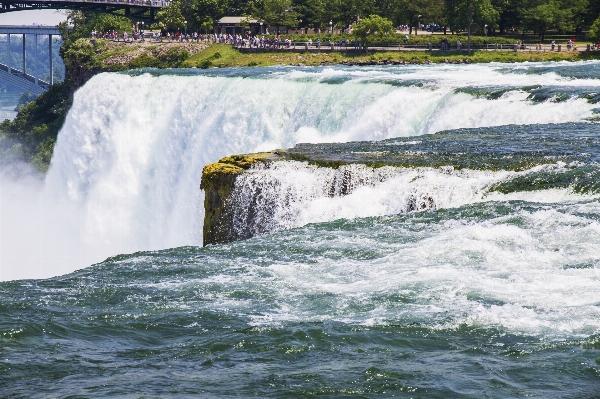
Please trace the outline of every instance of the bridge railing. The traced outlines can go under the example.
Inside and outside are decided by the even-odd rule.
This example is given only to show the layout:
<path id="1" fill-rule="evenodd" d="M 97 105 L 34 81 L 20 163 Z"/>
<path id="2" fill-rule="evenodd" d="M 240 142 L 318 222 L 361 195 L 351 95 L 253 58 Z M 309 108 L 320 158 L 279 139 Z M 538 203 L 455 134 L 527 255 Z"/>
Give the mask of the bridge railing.
<path id="1" fill-rule="evenodd" d="M 165 7 L 171 3 L 171 0 L 68 0 L 69 3 L 86 3 L 109 4 L 128 4 L 133 6 L 137 5 L 142 6 L 161 7 Z M 54 3 L 57 1 L 51 0 L 40 0 L 35 3 Z"/>

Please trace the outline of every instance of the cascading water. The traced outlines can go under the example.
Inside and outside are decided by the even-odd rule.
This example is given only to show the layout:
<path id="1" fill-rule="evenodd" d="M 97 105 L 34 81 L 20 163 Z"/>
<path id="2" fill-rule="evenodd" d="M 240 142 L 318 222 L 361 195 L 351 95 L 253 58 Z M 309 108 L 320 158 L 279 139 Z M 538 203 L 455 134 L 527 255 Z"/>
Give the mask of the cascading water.
<path id="1" fill-rule="evenodd" d="M 59 135 L 54 155 L 39 202 L 43 203 L 42 217 L 30 223 L 40 224 L 39 252 L 52 255 L 59 267 L 47 264 L 30 272 L 23 266 L 32 255 L 29 251 L 4 256 L 2 278 L 49 276 L 68 272 L 117 253 L 201 244 L 202 194 L 198 189 L 202 167 L 226 155 L 289 147 L 299 142 L 342 142 L 354 140 L 378 140 L 392 137 L 428 134 L 445 129 L 513 124 L 581 121 L 594 116 L 595 105 L 588 94 L 600 85 L 599 80 L 571 77 L 568 66 L 548 66 L 544 74 L 530 75 L 528 67 L 500 65 L 441 66 L 355 69 L 341 67 L 329 68 L 276 68 L 210 71 L 151 71 L 128 74 L 102 74 L 95 77 L 76 93 L 74 104 Z M 62 259 L 56 248 L 66 248 L 78 254 L 68 260 Z M 543 91 L 551 93 L 543 101 L 538 98 Z M 555 99 L 557 92 L 565 92 L 560 102 Z M 20 268 L 8 259 L 18 259 Z M 582 87 L 580 96 L 572 88 Z"/>
<path id="2" fill-rule="evenodd" d="M 437 170 L 427 169 L 403 169 L 394 167 L 370 168 L 360 164 L 348 165 L 335 169 L 312 166 L 304 162 L 287 162 L 277 162 L 267 168 L 260 164 L 238 178 L 228 205 L 233 211 L 233 226 L 238 237 L 249 237 L 314 223 L 353 218 L 400 214 L 413 211 L 460 206 L 470 202 L 480 201 L 486 193 L 485 188 L 496 182 L 504 180 L 511 173 L 503 172 L 496 173 L 469 171 L 454 172 L 450 167 Z"/>

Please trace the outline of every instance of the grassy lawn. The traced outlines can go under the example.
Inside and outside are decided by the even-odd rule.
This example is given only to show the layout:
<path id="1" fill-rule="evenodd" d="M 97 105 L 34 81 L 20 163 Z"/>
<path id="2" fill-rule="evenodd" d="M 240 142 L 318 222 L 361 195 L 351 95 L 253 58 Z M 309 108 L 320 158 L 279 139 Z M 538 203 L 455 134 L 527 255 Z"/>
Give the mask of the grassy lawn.
<path id="1" fill-rule="evenodd" d="M 509 51 L 475 51 L 472 56 L 468 57 L 465 51 L 460 53 L 454 52 L 412 52 L 404 51 L 370 52 L 366 54 L 335 52 L 310 52 L 292 51 L 270 52 L 240 52 L 229 45 L 221 44 L 215 44 L 194 55 L 182 63 L 181 67 L 196 67 L 201 68 L 222 67 L 257 66 L 290 65 L 303 65 L 310 66 L 327 64 L 376 62 L 380 61 L 414 63 L 468 62 L 486 63 L 491 62 L 516 62 L 561 61 L 565 60 L 574 61 L 600 58 L 600 52 L 551 52 L 521 51 L 517 52 Z"/>

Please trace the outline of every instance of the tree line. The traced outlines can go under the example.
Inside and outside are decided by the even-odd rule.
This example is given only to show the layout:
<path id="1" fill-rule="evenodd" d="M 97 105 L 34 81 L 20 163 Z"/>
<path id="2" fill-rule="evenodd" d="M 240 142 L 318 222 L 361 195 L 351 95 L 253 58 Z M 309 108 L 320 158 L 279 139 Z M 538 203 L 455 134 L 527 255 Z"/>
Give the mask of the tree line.
<path id="1" fill-rule="evenodd" d="M 433 29 L 453 33 L 467 31 L 470 20 L 473 32 L 478 34 L 499 35 L 516 32 L 537 34 L 542 40 L 548 31 L 579 34 L 593 27 L 595 21 L 600 29 L 600 0 L 248 0 L 174 0 L 169 6 L 158 13 L 158 26 L 165 29 L 187 29 L 193 31 L 211 31 L 214 23 L 224 16 L 244 16 L 262 21 L 268 26 L 286 26 L 293 29 L 323 31 L 348 29 L 360 19 L 373 15 L 377 15 L 387 19 L 395 26 L 407 26 L 410 34 L 417 25 L 426 25 Z"/>

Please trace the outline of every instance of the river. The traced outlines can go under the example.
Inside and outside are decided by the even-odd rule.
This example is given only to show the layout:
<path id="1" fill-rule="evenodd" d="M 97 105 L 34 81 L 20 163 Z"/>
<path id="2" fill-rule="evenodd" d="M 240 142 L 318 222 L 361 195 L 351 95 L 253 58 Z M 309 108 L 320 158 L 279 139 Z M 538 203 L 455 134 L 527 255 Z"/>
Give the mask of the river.
<path id="1" fill-rule="evenodd" d="M 600 62 L 366 67 L 287 67 L 196 70 L 144 70 L 97 75 L 78 91 L 59 137 L 47 177 L 2 181 L 2 264 L 0 290 L 0 392 L 17 397 L 304 397 L 509 398 L 530 397 L 595 398 L 600 384 L 600 232 L 599 140 Z M 203 194 L 198 187 L 203 166 L 227 155 L 291 147 L 299 143 L 330 143 L 345 142 L 344 151 L 381 156 L 404 156 L 426 160 L 416 167 L 372 169 L 349 165 L 354 182 L 344 193 L 325 191 L 337 172 L 297 162 L 283 162 L 273 169 L 252 171 L 236 194 L 242 229 L 249 191 L 266 192 L 259 235 L 246 241 L 202 247 Z M 443 164 L 451 154 L 465 160 L 460 169 Z M 306 147 L 315 153 L 328 147 Z"/>

